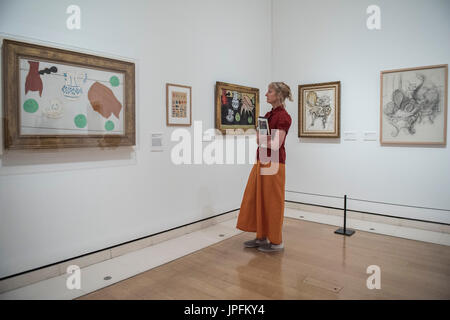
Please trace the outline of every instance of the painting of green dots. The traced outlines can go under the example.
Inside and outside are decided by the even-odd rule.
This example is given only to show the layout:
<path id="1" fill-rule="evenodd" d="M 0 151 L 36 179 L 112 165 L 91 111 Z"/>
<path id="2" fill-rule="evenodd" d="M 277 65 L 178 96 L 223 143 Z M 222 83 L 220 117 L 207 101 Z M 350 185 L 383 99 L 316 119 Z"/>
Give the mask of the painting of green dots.
<path id="1" fill-rule="evenodd" d="M 117 59 L 107 56 L 73 50 L 69 48 L 55 47 L 9 39 L 2 39 L 2 73 L 3 85 L 2 89 L 4 125 L 0 135 L 3 142 L 1 150 L 81 148 L 89 147 L 100 148 L 136 146 L 136 66 L 132 59 Z"/>
<path id="2" fill-rule="evenodd" d="M 21 132 L 28 135 L 36 134 L 62 134 L 67 135 L 112 134 L 123 135 L 125 126 L 124 107 L 125 98 L 124 91 L 124 80 L 125 74 L 115 71 L 105 71 L 98 69 L 80 67 L 57 62 L 39 61 L 21 57 L 19 60 L 21 112 Z"/>

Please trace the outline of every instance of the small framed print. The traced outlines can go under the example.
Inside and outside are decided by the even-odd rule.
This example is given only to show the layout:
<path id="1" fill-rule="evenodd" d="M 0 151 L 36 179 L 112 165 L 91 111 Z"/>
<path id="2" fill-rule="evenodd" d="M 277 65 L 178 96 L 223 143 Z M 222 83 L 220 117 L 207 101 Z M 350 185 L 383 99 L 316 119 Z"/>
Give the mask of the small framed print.
<path id="1" fill-rule="evenodd" d="M 299 126 L 298 137 L 315 137 L 336 138 L 340 138 L 340 81 L 332 82 L 301 85 L 298 86 L 299 100 L 299 120 L 298 124 Z"/>
<path id="2" fill-rule="evenodd" d="M 175 84 L 167 83 L 166 86 L 166 122 L 167 126 L 191 126 L 192 108 L 192 90 L 190 86 L 179 85 Z"/>
<path id="3" fill-rule="evenodd" d="M 385 145 L 446 145 L 447 128 L 448 64 L 382 71 L 380 77 L 380 144 Z"/>
<path id="4" fill-rule="evenodd" d="M 270 135 L 270 130 L 268 122 L 268 119 L 264 117 L 258 117 L 258 124 L 257 129 L 260 135 Z"/>

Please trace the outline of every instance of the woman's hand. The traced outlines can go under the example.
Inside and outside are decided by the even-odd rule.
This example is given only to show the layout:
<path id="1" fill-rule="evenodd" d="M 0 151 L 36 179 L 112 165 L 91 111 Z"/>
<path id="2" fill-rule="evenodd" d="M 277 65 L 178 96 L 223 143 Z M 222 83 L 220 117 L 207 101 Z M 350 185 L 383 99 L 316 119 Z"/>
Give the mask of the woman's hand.
<path id="1" fill-rule="evenodd" d="M 281 146 L 286 136 L 286 132 L 283 130 L 274 129 L 273 131 L 272 129 L 272 135 L 261 135 L 261 138 L 258 132 L 257 136 L 257 144 L 262 147 L 274 150 L 278 150 Z"/>
<path id="2" fill-rule="evenodd" d="M 268 148 L 270 145 L 270 136 L 266 135 L 260 135 L 258 131 L 257 136 L 257 145 L 260 147 L 264 148 Z"/>

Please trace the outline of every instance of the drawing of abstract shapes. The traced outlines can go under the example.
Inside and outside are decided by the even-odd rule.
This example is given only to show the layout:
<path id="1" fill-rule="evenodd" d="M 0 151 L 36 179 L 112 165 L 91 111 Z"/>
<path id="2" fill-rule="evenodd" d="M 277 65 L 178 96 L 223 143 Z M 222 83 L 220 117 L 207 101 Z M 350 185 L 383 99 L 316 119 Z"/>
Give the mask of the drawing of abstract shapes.
<path id="1" fill-rule="evenodd" d="M 429 122 L 433 124 L 435 118 L 440 111 L 439 105 L 440 101 L 440 94 L 438 89 L 435 83 L 425 77 L 425 75 L 416 72 L 416 78 L 419 79 L 419 84 L 416 83 L 410 84 L 409 90 L 413 89 L 410 94 L 412 98 L 416 101 L 420 109 L 419 124 L 423 118 L 427 117 Z"/>
<path id="2" fill-rule="evenodd" d="M 30 68 L 26 78 L 25 87 L 25 93 L 26 95 L 28 91 L 39 91 L 39 95 L 42 96 L 43 87 L 43 83 L 41 77 L 40 79 L 39 66 L 39 62 L 33 61 L 28 61 Z"/>
<path id="3" fill-rule="evenodd" d="M 29 113 L 34 113 L 38 110 L 39 106 L 38 102 L 34 99 L 28 99 L 24 102 L 23 106 L 24 110 Z"/>
<path id="4" fill-rule="evenodd" d="M 439 92 L 436 86 L 432 81 L 428 81 L 424 75 L 416 73 L 416 76 L 419 80 L 419 84 L 414 83 L 410 83 L 407 90 L 403 90 L 402 81 L 402 74 L 399 78 L 398 88 L 393 91 L 391 101 L 385 104 L 383 112 L 387 118 L 389 123 L 393 126 L 395 130 L 391 132 L 391 136 L 397 137 L 403 127 L 411 136 L 416 133 L 415 125 L 422 122 L 423 118 L 427 117 L 430 123 L 434 124 L 434 119 L 439 111 L 439 107 L 440 97 Z"/>
<path id="5" fill-rule="evenodd" d="M 111 89 L 102 84 L 96 81 L 90 88 L 88 92 L 88 98 L 93 109 L 99 113 L 105 118 L 109 118 L 113 113 L 119 120 L 119 115 L 122 108 L 121 104 L 114 95 Z"/>
<path id="6" fill-rule="evenodd" d="M 47 116 L 47 118 L 53 119 L 57 119 L 62 117 L 64 112 L 63 104 L 60 100 L 55 98 L 50 100 L 50 104 L 46 107 L 44 108 L 43 113 L 43 114 Z"/>
<path id="7" fill-rule="evenodd" d="M 392 100 L 385 105 L 384 110 L 384 114 L 386 115 L 389 122 L 394 128 L 396 130 L 391 132 L 391 136 L 396 137 L 399 133 L 402 128 L 406 128 L 409 134 L 414 134 L 415 130 L 414 126 L 419 117 L 419 109 L 416 104 L 414 99 L 408 98 L 406 94 L 400 89 L 396 89 L 392 95 Z"/>

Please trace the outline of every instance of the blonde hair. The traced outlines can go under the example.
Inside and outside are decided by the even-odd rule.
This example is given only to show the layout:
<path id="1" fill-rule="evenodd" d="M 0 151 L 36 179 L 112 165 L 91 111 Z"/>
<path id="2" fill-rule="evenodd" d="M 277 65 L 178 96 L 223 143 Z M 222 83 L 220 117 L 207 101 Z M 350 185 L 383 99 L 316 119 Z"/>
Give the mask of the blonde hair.
<path id="1" fill-rule="evenodd" d="M 293 101 L 292 94 L 291 90 L 289 86 L 283 82 L 270 82 L 269 87 L 275 90 L 278 96 L 283 107 L 285 107 L 285 99 L 288 99 L 289 101 Z"/>

